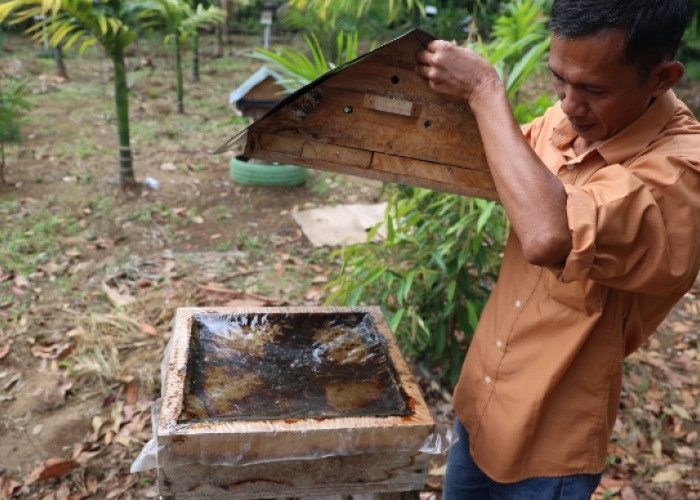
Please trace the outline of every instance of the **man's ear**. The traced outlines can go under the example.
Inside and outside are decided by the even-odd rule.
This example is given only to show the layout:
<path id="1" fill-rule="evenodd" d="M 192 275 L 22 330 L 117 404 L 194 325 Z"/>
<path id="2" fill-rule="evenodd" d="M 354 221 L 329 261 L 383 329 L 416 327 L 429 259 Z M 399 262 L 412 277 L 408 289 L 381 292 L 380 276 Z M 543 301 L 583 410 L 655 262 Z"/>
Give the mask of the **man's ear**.
<path id="1" fill-rule="evenodd" d="M 685 72 L 683 65 L 678 61 L 672 60 L 674 61 L 665 61 L 656 66 L 652 71 L 649 79 L 651 87 L 651 96 L 655 98 L 658 97 L 671 88 L 682 78 Z"/>

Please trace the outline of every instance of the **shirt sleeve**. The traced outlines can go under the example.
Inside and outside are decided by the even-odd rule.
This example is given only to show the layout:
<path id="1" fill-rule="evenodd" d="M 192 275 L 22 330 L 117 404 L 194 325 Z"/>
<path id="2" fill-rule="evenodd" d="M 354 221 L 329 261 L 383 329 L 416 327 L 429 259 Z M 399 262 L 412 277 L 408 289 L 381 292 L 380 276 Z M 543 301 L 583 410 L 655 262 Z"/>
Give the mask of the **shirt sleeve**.
<path id="1" fill-rule="evenodd" d="M 582 186 L 565 185 L 567 196 L 567 212 L 573 247 L 559 276 L 560 281 L 567 282 L 588 278 L 612 287 L 650 294 L 660 294 L 677 286 L 680 279 L 689 279 L 699 256 L 695 233 L 700 222 L 699 210 L 694 199 L 700 188 L 698 167 L 685 160 L 660 154 L 651 154 L 640 158 L 630 165 L 609 165 L 599 170 Z"/>

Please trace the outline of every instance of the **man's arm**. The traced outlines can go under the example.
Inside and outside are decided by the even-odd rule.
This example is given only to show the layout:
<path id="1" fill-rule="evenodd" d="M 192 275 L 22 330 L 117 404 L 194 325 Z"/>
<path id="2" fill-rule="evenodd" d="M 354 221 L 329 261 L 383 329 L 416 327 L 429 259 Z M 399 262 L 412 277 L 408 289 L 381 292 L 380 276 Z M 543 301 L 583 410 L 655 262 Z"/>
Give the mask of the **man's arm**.
<path id="1" fill-rule="evenodd" d="M 427 80 L 432 90 L 454 101 L 468 104 L 476 118 L 495 185 L 513 228 L 520 240 L 525 258 L 532 264 L 543 266 L 561 266 L 571 250 L 571 238 L 566 215 L 566 193 L 562 184 L 552 172 L 545 166 L 524 138 L 510 106 L 504 86 L 493 67 L 474 52 L 437 39 L 430 43 L 426 50 L 417 53 L 417 73 Z"/>

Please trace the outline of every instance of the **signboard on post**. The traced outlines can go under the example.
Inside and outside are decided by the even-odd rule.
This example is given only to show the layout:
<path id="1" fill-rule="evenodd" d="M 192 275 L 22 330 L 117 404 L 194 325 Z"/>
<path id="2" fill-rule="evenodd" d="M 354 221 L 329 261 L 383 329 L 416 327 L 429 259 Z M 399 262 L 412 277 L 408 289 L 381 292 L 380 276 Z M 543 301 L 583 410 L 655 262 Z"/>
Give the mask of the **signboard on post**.
<path id="1" fill-rule="evenodd" d="M 271 25 L 273 21 L 273 13 L 272 11 L 267 9 L 263 9 L 261 13 L 261 15 L 260 22 L 265 25 Z"/>

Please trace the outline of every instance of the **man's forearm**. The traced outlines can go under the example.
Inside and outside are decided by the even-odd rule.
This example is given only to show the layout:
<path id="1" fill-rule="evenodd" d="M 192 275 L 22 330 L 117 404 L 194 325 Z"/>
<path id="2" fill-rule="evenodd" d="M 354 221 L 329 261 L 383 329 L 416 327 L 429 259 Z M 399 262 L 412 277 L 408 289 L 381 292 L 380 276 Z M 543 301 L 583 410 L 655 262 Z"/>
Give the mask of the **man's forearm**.
<path id="1" fill-rule="evenodd" d="M 520 240 L 527 260 L 536 265 L 554 266 L 563 263 L 571 248 L 571 241 L 566 212 L 566 193 L 561 182 L 542 162 L 524 138 L 512 112 L 501 80 L 490 82 L 470 97 L 469 104 L 477 120 L 489 165 L 502 203 Z"/>

